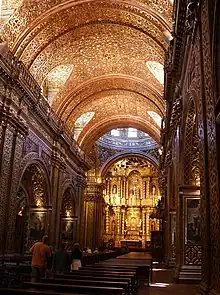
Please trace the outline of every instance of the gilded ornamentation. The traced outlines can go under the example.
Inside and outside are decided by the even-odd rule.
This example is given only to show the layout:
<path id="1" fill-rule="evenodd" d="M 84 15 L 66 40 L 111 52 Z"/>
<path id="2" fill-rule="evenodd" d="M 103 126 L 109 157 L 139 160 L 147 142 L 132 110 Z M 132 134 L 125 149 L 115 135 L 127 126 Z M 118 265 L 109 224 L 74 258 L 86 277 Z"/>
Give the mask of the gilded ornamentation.
<path id="1" fill-rule="evenodd" d="M 170 30 L 172 5 L 169 1 L 161 0 L 156 3 L 151 0 L 145 1 L 141 0 L 125 1 L 102 1 L 98 0 L 82 1 L 75 0 L 59 2 L 55 0 L 43 1 L 40 6 L 38 2 L 24 0 L 20 8 L 16 10 L 4 28 L 2 36 L 3 40 L 8 42 L 10 48 L 16 55 L 30 70 L 32 74 L 39 84 L 45 83 L 63 86 L 56 88 L 48 88 L 49 92 L 42 90 L 45 97 L 52 105 L 58 116 L 67 126 L 71 133 L 74 123 L 83 113 L 99 110 L 100 114 L 96 113 L 96 119 L 80 135 L 78 141 L 83 149 L 87 149 L 87 143 L 91 141 L 90 135 L 95 131 L 90 129 L 93 123 L 97 131 L 99 121 L 105 130 L 111 121 L 118 125 L 119 117 L 122 124 L 132 124 L 133 120 L 138 127 L 144 130 L 148 125 L 151 130 L 151 136 L 158 142 L 160 126 L 155 126 L 155 122 L 151 119 L 147 125 L 146 114 L 143 107 L 138 104 L 145 102 L 147 110 L 155 112 L 162 116 L 164 111 L 164 103 L 162 99 L 163 87 L 146 64 L 151 63 L 154 67 L 159 64 L 163 67 L 164 52 L 168 47 L 162 37 L 164 30 Z M 51 82 L 50 76 L 54 70 L 62 67 L 64 74 L 69 65 L 73 66 L 70 76 L 65 85 L 56 79 Z M 115 101 L 110 103 L 114 108 L 103 109 L 112 98 L 102 91 L 114 91 Z M 35 107 L 35 112 L 41 113 L 41 109 L 46 108 L 51 112 L 41 96 L 39 102 L 39 109 Z M 133 104 L 133 119 L 126 115 L 132 111 L 126 107 Z M 20 77 L 24 76 L 26 72 L 22 67 L 16 74 Z M 124 97 L 120 97 L 122 91 L 126 92 L 125 104 L 121 104 Z M 36 87 L 30 87 L 35 93 L 40 92 L 40 88 Z M 124 117 L 121 117 L 120 105 L 126 113 Z M 100 137 L 100 134 L 92 134 L 94 138 Z M 110 118 L 108 122 L 104 123 L 103 118 Z M 30 79 L 29 83 L 33 86 L 34 82 Z M 63 73 L 60 78 L 63 82 Z M 92 101 L 92 110 L 89 109 Z"/>
<path id="2" fill-rule="evenodd" d="M 113 239 L 117 246 L 121 247 L 121 241 L 126 240 L 137 240 L 141 241 L 142 246 L 145 247 L 145 243 L 150 240 L 150 232 L 154 229 L 159 228 L 159 224 L 158 220 L 150 221 L 150 215 L 158 202 L 158 198 L 159 192 L 158 187 L 157 168 L 145 159 L 138 157 L 127 156 L 117 161 L 117 160 L 107 169 L 103 175 L 103 181 L 105 178 L 105 188 L 104 197 L 108 209 L 106 212 L 106 228 L 104 236 L 106 240 Z"/>
<path id="3" fill-rule="evenodd" d="M 74 214 L 74 210 L 73 206 L 74 202 L 72 194 L 70 190 L 71 189 L 66 189 L 63 196 L 61 212 L 62 216 L 67 216 L 65 217 L 73 216 Z"/>

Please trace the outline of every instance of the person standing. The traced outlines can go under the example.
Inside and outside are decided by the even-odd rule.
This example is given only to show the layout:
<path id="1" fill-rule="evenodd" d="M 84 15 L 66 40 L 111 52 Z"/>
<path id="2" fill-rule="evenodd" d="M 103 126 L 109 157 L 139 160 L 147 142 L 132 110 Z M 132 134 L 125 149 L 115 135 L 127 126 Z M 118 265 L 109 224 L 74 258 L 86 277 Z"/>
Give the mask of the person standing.
<path id="1" fill-rule="evenodd" d="M 47 268 L 48 257 L 49 258 L 51 254 L 50 248 L 47 245 L 48 240 L 48 236 L 43 236 L 42 241 L 43 242 L 36 242 L 32 247 L 30 250 L 30 252 L 32 255 L 32 282 L 39 282 L 41 278 L 45 277 L 45 273 Z"/>
<path id="2" fill-rule="evenodd" d="M 69 271 L 70 269 L 70 257 L 68 253 L 65 249 L 65 245 L 66 244 L 62 243 L 59 248 L 56 252 L 54 256 L 54 269 L 56 272 L 56 274 L 62 274 Z"/>
<path id="3" fill-rule="evenodd" d="M 71 254 L 72 262 L 72 270 L 78 270 L 81 266 L 82 268 L 82 252 L 78 243 L 75 243 L 73 248 L 72 251 L 72 256 Z"/>

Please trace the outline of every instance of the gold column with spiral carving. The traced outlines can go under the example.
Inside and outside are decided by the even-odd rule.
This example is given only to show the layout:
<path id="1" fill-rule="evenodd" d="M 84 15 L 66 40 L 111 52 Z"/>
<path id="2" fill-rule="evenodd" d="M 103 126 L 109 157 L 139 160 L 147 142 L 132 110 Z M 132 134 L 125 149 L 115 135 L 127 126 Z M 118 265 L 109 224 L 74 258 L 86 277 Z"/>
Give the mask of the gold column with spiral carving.
<path id="1" fill-rule="evenodd" d="M 147 207 L 146 212 L 146 240 L 149 241 L 151 240 L 151 236 L 150 221 L 150 209 L 151 208 Z"/>
<path id="2" fill-rule="evenodd" d="M 123 208 L 121 211 L 121 221 L 122 221 L 121 225 L 121 229 L 122 239 L 124 239 L 125 224 L 125 211 Z"/>
<path id="3" fill-rule="evenodd" d="M 105 215 L 106 219 L 106 234 L 109 234 L 109 210 L 108 206 L 106 206 L 105 211 L 106 217 Z"/>
<path id="4" fill-rule="evenodd" d="M 120 224 L 121 216 L 120 211 L 120 207 L 116 207 L 116 219 L 117 223 L 116 236 L 116 241 L 118 241 L 118 245 L 114 245 L 119 247 L 120 245 L 120 235 L 121 231 Z"/>
<path id="5" fill-rule="evenodd" d="M 145 213 L 146 215 L 146 211 L 143 207 L 142 212 L 142 231 L 144 238 L 146 234 L 146 218 L 144 217 L 146 217 Z"/>

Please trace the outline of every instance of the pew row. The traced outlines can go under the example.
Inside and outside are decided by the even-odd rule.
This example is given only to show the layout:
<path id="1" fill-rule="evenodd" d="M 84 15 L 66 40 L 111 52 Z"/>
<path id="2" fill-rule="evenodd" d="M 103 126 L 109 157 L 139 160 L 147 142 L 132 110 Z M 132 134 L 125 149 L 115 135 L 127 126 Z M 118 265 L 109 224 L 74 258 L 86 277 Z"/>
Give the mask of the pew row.
<path id="1" fill-rule="evenodd" d="M 51 283 L 42 283 L 24 282 L 22 286 L 23 289 L 36 289 L 40 291 L 49 291 L 47 290 L 63 293 L 68 293 L 91 294 L 97 294 L 101 295 L 105 294 L 114 295 L 125 295 L 125 291 L 123 288 L 113 287 L 92 286 L 88 286 L 77 284 L 79 285 L 69 285 L 65 284 L 65 285 L 61 284 Z"/>

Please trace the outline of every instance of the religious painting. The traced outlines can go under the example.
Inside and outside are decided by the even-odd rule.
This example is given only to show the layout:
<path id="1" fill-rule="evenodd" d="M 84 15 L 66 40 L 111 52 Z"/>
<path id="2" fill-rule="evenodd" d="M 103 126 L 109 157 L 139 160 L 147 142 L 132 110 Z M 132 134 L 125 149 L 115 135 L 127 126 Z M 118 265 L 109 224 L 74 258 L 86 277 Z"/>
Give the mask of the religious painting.
<path id="1" fill-rule="evenodd" d="M 42 238 L 46 233 L 46 212 L 32 212 L 30 215 L 30 231 L 29 238 L 34 240 L 38 240 L 38 241 L 42 239 Z"/>
<path id="2" fill-rule="evenodd" d="M 186 244 L 197 244 L 200 242 L 201 238 L 201 232 L 200 213 L 200 199 L 198 198 L 186 198 L 186 221 L 185 225 L 186 233 L 186 238 L 185 240 Z"/>
<path id="3" fill-rule="evenodd" d="M 73 240 L 74 226 L 74 221 L 70 220 L 62 220 L 61 223 L 61 239 L 66 241 L 70 241 Z"/>

